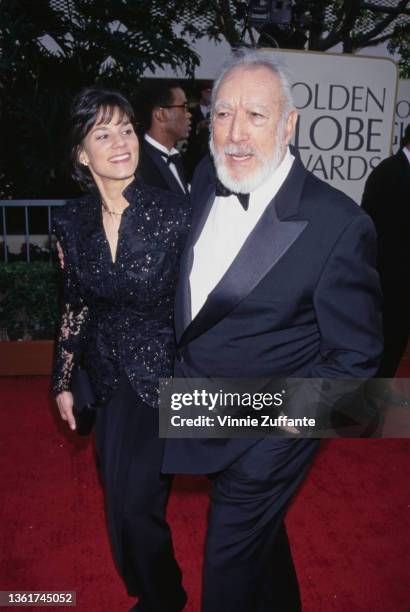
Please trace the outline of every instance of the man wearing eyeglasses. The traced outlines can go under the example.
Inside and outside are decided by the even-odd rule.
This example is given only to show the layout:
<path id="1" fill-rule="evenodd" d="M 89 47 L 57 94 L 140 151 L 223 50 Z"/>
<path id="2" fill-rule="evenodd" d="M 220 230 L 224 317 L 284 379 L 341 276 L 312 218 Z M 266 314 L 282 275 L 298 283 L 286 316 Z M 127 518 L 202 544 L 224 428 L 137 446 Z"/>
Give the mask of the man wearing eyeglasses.
<path id="1" fill-rule="evenodd" d="M 141 87 L 138 94 L 138 110 L 142 133 L 138 173 L 145 183 L 162 189 L 185 194 L 189 194 L 189 187 L 186 177 L 183 161 L 181 156 L 176 148 L 178 141 L 188 138 L 191 122 L 191 117 L 185 93 L 177 81 L 150 81 Z"/>

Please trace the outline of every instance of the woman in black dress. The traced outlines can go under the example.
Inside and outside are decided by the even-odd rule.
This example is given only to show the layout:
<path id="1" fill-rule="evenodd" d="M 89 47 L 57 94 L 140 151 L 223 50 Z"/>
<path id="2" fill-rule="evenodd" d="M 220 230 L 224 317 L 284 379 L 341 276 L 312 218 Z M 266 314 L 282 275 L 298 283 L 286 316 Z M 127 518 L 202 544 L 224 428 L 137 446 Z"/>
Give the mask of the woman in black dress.
<path id="1" fill-rule="evenodd" d="M 181 574 L 174 556 L 170 531 L 165 519 L 165 510 L 171 481 L 160 473 L 164 440 L 158 439 L 158 378 L 171 376 L 174 352 L 173 303 L 179 260 L 188 226 L 189 212 L 188 201 L 184 197 L 145 186 L 134 177 L 138 161 L 138 142 L 133 125 L 133 111 L 126 99 L 116 92 L 90 88 L 80 93 L 74 102 L 71 113 L 71 146 L 74 177 L 89 194 L 68 203 L 54 212 L 53 227 L 64 253 L 64 306 L 53 376 L 53 387 L 61 416 L 74 430 L 73 403 L 70 385 L 73 366 L 81 362 L 89 374 L 97 400 L 96 445 L 105 492 L 109 531 L 116 563 L 130 595 L 139 596 L 139 603 L 132 609 L 150 612 L 179 612 L 185 606 L 186 596 L 181 583 Z"/>

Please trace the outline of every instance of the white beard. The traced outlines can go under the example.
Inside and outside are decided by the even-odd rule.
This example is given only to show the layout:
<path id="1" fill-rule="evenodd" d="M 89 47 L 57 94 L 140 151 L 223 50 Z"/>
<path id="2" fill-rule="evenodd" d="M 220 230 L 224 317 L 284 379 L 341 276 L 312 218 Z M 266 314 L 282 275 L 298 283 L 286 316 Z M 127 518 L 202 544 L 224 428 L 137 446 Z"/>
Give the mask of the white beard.
<path id="1" fill-rule="evenodd" d="M 237 145 L 233 144 L 226 145 L 223 149 L 223 154 L 253 154 L 260 162 L 260 167 L 242 178 L 235 178 L 231 176 L 229 168 L 226 165 L 223 155 L 217 152 L 214 145 L 212 132 L 209 143 L 211 153 L 215 163 L 217 175 L 222 184 L 231 191 L 235 193 L 249 193 L 255 190 L 265 182 L 274 172 L 281 162 L 285 148 L 283 136 L 283 130 L 279 128 L 276 137 L 276 145 L 273 154 L 269 158 L 261 155 L 255 148 L 242 144 Z"/>

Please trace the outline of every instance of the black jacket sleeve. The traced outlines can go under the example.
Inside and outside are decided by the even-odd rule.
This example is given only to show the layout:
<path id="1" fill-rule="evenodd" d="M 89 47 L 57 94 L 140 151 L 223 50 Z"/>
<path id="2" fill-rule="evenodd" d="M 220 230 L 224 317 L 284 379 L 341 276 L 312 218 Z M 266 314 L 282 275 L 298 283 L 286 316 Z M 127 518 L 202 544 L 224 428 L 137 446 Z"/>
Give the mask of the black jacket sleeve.
<path id="1" fill-rule="evenodd" d="M 75 223 L 73 217 L 73 204 L 70 203 L 54 211 L 52 218 L 52 230 L 60 243 L 64 253 L 63 288 L 63 303 L 60 327 L 57 341 L 53 372 L 53 390 L 55 394 L 70 389 L 71 377 L 73 367 L 80 359 L 84 343 L 89 310 L 78 290 L 77 277 L 77 263 L 75 239 Z"/>

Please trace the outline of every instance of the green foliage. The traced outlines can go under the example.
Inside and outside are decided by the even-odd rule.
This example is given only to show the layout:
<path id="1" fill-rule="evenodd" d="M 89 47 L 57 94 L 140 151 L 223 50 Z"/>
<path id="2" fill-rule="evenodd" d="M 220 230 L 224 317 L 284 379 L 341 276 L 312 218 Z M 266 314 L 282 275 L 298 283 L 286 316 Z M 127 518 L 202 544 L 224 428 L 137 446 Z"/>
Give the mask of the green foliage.
<path id="1" fill-rule="evenodd" d="M 262 31 L 262 41 L 264 45 L 273 46 L 276 42 L 280 48 L 326 51 L 341 43 L 344 53 L 353 53 L 365 47 L 373 46 L 399 38 L 402 44 L 389 48 L 401 56 L 400 66 L 404 78 L 409 67 L 410 0 L 399 0 L 395 3 L 388 0 L 384 2 L 363 2 L 359 0 L 292 0 L 292 19 L 289 25 L 266 25 Z M 188 18 L 181 20 L 184 30 L 194 38 L 205 36 L 217 40 L 224 38 L 233 47 L 240 43 L 244 27 L 243 16 L 248 2 L 236 0 L 180 0 L 178 4 Z M 260 34 L 254 29 L 248 29 L 248 40 L 257 42 Z M 382 10 L 387 6 L 387 12 Z"/>
<path id="2" fill-rule="evenodd" d="M 66 117 L 70 100 L 83 86 L 99 83 L 123 90 L 132 100 L 138 83 L 146 69 L 164 68 L 181 69 L 188 77 L 192 77 L 199 60 L 192 48 L 192 42 L 203 37 L 216 41 L 224 39 L 233 47 L 242 43 L 246 0 L 12 0 L 0 0 L 0 133 L 3 141 L 0 150 L 0 198 L 63 198 L 78 195 L 76 189 L 68 178 L 65 165 Z M 383 13 L 375 2 L 375 10 L 363 9 L 360 1 L 344 0 L 293 0 L 293 22 L 288 26 L 272 26 L 265 43 L 271 45 L 274 38 L 282 48 L 306 48 L 325 52 L 341 42 L 344 52 L 353 52 L 370 45 L 391 41 L 390 49 L 400 54 L 401 75 L 406 78 L 410 71 L 409 44 L 409 14 L 410 0 L 399 0 L 391 12 Z M 250 29 L 246 40 L 258 41 L 259 33 Z"/>
<path id="3" fill-rule="evenodd" d="M 0 198 L 63 198 L 77 195 L 76 189 L 67 177 L 66 166 L 66 118 L 70 100 L 82 87 L 98 83 L 122 90 L 132 99 L 137 84 L 145 70 L 168 66 L 181 69 L 191 76 L 199 60 L 187 41 L 178 33 L 179 21 L 178 3 L 170 3 L 163 0 L 148 1 L 118 0 L 55 0 L 1 0 L 0 21 L 0 132 L 2 136 L 2 146 L 0 150 Z"/>
<path id="4" fill-rule="evenodd" d="M 16 340 L 21 339 L 54 339 L 59 322 L 60 314 L 58 299 L 60 284 L 60 272 L 57 265 L 41 262 L 29 263 L 20 262 L 8 264 L 0 264 L 0 339 Z"/>
<path id="5" fill-rule="evenodd" d="M 410 79 L 410 24 L 405 31 L 398 34 L 393 37 L 389 42 L 388 46 L 390 51 L 398 53 L 400 57 L 399 63 L 400 73 L 401 78 L 406 79 Z"/>

